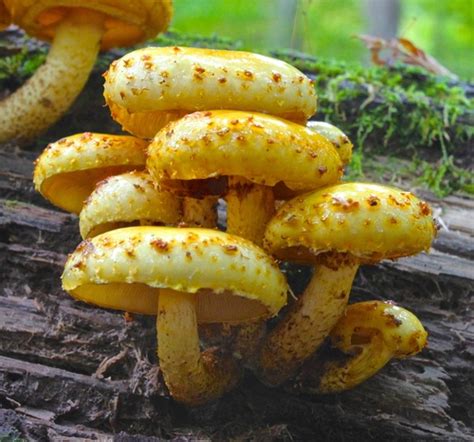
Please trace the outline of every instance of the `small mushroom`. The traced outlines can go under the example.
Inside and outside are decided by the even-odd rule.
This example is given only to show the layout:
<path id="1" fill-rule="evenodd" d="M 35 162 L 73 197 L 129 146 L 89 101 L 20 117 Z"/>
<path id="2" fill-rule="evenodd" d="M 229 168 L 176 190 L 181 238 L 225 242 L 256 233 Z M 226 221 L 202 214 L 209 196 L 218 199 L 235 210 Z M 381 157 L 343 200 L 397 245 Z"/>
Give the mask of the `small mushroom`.
<path id="1" fill-rule="evenodd" d="M 217 398 L 234 386 L 238 379 L 239 369 L 231 356 L 225 353 L 207 350 L 201 353 L 197 324 L 218 322 L 236 324 L 250 319 L 267 318 L 276 314 L 285 303 L 288 286 L 276 263 L 262 250 L 247 240 L 215 230 L 206 229 L 141 226 L 117 229 L 82 242 L 68 259 L 62 278 L 64 289 L 77 299 L 103 307 L 157 316 L 158 355 L 162 372 L 171 394 L 176 400 L 189 405 L 201 404 Z"/>
<path id="2" fill-rule="evenodd" d="M 151 138 L 166 124 L 187 114 L 200 110 L 227 109 L 261 112 L 298 122 L 303 123 L 316 112 L 316 95 L 313 82 L 295 67 L 281 61 L 260 55 L 241 51 L 230 51 L 196 48 L 172 47 L 139 49 L 130 53 L 113 63 L 105 75 L 104 96 L 111 111 L 112 117 L 122 125 L 123 129 L 140 137 Z"/>
<path id="3" fill-rule="evenodd" d="M 107 177 L 138 169 L 143 169 L 146 161 L 145 156 L 147 142 L 131 136 L 125 136 L 90 133 L 83 133 L 67 137 L 49 145 L 36 161 L 33 180 L 36 189 L 53 204 L 67 211 L 78 214 L 81 210 L 84 202 L 94 189 L 96 184 Z"/>
<path id="4" fill-rule="evenodd" d="M 436 228 L 429 206 L 409 192 L 385 186 L 360 183 L 347 183 L 334 185 L 298 197 L 286 203 L 269 223 L 265 232 L 264 247 L 278 258 L 316 265 L 313 277 L 303 294 L 266 338 L 259 359 L 259 370 L 262 378 L 267 384 L 277 385 L 291 377 L 304 360 L 310 356 L 322 343 L 343 313 L 347 303 L 353 279 L 360 264 L 372 264 L 384 259 L 394 259 L 415 254 L 428 249 L 436 233 Z"/>
<path id="5" fill-rule="evenodd" d="M 0 102 L 0 142 L 13 138 L 21 138 L 30 139 L 54 123 L 69 107 L 83 87 L 95 62 L 99 49 L 108 49 L 115 46 L 128 46 L 152 37 L 166 28 L 171 16 L 171 0 L 142 0 L 139 7 L 126 0 L 27 0 L 3 0 L 12 17 L 12 21 L 24 29 L 29 34 L 40 39 L 53 42 L 46 61 L 26 84 L 7 98 Z"/>
<path id="6" fill-rule="evenodd" d="M 353 145 L 347 136 L 340 129 L 333 125 L 326 122 L 316 121 L 308 121 L 306 126 L 313 131 L 323 136 L 327 139 L 333 144 L 337 151 L 341 159 L 344 164 L 348 164 L 352 156 Z"/>
<path id="7" fill-rule="evenodd" d="M 109 177 L 98 183 L 95 189 L 86 200 L 80 214 L 79 220 L 80 230 L 82 238 L 89 238 L 114 229 L 136 225 L 176 225 L 182 221 L 182 200 L 169 192 L 158 190 L 155 186 L 151 178 L 145 171 L 133 171 L 128 173 Z"/>
<path id="8" fill-rule="evenodd" d="M 334 393 L 350 389 L 360 384 L 375 374 L 393 358 L 401 359 L 417 354 L 426 346 L 428 334 L 421 323 L 415 315 L 409 311 L 390 302 L 368 301 L 350 305 L 347 309 L 330 334 L 332 346 L 345 354 L 346 358 L 336 357 L 328 361 L 322 361 L 322 368 L 318 369 L 316 373 L 310 373 L 304 369 L 301 378 L 297 381 L 305 383 L 310 380 L 313 385 L 316 381 L 316 387 L 309 388 L 316 393 Z"/>
<path id="9" fill-rule="evenodd" d="M 148 171 L 161 185 L 182 193 L 194 195 L 194 190 L 197 186 L 204 193 L 213 191 L 212 186 L 220 177 L 228 177 L 227 202 L 227 221 L 228 231 L 251 240 L 257 244 L 261 243 L 265 226 L 274 212 L 274 196 L 272 188 L 278 184 L 299 192 L 316 188 L 338 181 L 342 173 L 341 161 L 333 145 L 322 136 L 300 125 L 273 116 L 251 112 L 221 111 L 196 112 L 169 124 L 158 133 L 149 146 L 147 164 Z M 225 192 L 223 188 L 218 188 L 217 192 Z"/>

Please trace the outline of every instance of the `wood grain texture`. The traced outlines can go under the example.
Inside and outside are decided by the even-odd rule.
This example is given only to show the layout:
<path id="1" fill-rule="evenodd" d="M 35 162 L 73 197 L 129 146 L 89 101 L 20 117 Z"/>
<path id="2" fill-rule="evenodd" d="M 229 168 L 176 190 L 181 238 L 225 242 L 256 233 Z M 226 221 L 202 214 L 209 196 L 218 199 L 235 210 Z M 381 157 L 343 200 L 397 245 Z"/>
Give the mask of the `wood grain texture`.
<path id="1" fill-rule="evenodd" d="M 391 363 L 376 376 L 354 390 L 339 395 L 317 396 L 311 393 L 318 368 L 317 354 L 305 364 L 295 379 L 278 389 L 266 388 L 248 372 L 237 389 L 212 405 L 187 410 L 170 399 L 161 377 L 155 354 L 156 344 L 154 319 L 137 315 L 129 323 L 120 313 L 98 309 L 75 301 L 61 290 L 59 279 L 64 261 L 80 240 L 76 217 L 56 210 L 34 192 L 31 180 L 34 160 L 46 143 L 67 134 L 100 128 L 105 132 L 117 130 L 102 108 L 98 109 L 98 118 L 91 122 L 91 105 L 102 105 L 100 78 L 97 69 L 87 88 L 68 115 L 29 150 L 11 144 L 0 146 L 0 436 L 40 440 L 61 438 L 130 440 L 129 436 L 182 440 L 388 440 L 464 441 L 474 439 L 474 373 L 474 319 L 472 314 L 474 285 L 474 201 L 456 195 L 440 201 L 429 195 L 419 195 L 431 199 L 448 230 L 441 230 L 431 253 L 375 266 L 364 266 L 358 271 L 350 302 L 374 299 L 391 299 L 416 313 L 430 333 L 428 348 L 414 358 Z M 308 268 L 285 266 L 294 291 L 300 293 L 309 277 Z"/>
<path id="2" fill-rule="evenodd" d="M 97 309 L 75 301 L 61 291 L 59 278 L 66 255 L 79 241 L 76 217 L 56 210 L 42 202 L 40 207 L 30 190 L 28 159 L 31 155 L 24 151 L 5 149 L 0 167 L 0 176 L 16 175 L 8 189 L 0 189 L 0 428 L 5 433 L 33 438 L 34 434 L 59 437 L 104 437 L 119 434 L 191 439 L 260 438 L 270 440 L 304 439 L 318 437 L 322 440 L 346 440 L 350 438 L 428 440 L 468 440 L 473 437 L 472 424 L 473 375 L 471 365 L 474 358 L 474 330 L 471 313 L 474 278 L 472 260 L 472 237 L 467 230 L 441 231 L 431 253 L 398 261 L 362 267 L 356 279 L 351 300 L 391 299 L 414 311 L 421 319 L 430 333 L 429 348 L 410 360 L 393 362 L 378 375 L 353 391 L 337 395 L 317 396 L 311 394 L 318 366 L 317 356 L 307 362 L 296 378 L 282 388 L 272 389 L 262 386 L 249 372 L 237 389 L 212 405 L 188 410 L 170 400 L 156 365 L 154 319 L 137 316 L 128 323 L 120 313 Z M 458 210 L 468 210 L 471 218 L 474 212 L 467 201 L 442 202 L 444 212 L 456 219 Z M 289 275 L 296 292 L 302 289 L 309 275 L 306 268 L 292 269 Z"/>

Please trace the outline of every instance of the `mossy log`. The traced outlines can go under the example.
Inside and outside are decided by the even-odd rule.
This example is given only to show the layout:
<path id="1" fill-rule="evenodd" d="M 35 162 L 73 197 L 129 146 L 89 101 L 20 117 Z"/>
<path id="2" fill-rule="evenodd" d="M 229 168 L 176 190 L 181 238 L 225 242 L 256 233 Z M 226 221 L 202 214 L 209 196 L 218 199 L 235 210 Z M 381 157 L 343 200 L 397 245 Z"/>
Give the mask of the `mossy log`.
<path id="1" fill-rule="evenodd" d="M 474 285 L 474 227 L 465 221 L 474 217 L 474 201 L 453 197 L 444 201 L 432 200 L 449 232 L 442 229 L 431 253 L 360 269 L 353 292 L 353 300 L 390 299 L 414 311 L 421 319 L 430 333 L 429 347 L 416 357 L 392 363 L 379 374 L 358 388 L 344 394 L 320 396 L 312 395 L 312 376 L 317 359 L 307 362 L 297 378 L 283 387 L 274 389 L 263 387 L 249 372 L 236 390 L 214 404 L 196 409 L 185 409 L 170 399 L 159 373 L 155 353 L 154 318 L 137 316 L 129 323 L 120 313 L 98 309 L 75 301 L 61 290 L 59 278 L 66 255 L 79 243 L 77 217 L 54 210 L 33 192 L 31 181 L 32 161 L 37 154 L 14 146 L 3 146 L 0 157 L 0 434 L 40 440 L 56 437 L 96 438 L 117 435 L 151 436 L 187 440 L 203 439 L 304 440 L 317 438 L 321 440 L 374 439 L 403 440 L 470 440 L 474 435 L 472 424 L 474 333 L 471 310 Z M 295 292 L 300 290 L 308 276 L 307 269 L 288 269 Z"/>
<path id="2" fill-rule="evenodd" d="M 331 60 L 322 60 L 307 54 L 289 50 L 274 50 L 268 54 L 293 64 L 314 79 L 319 97 L 319 107 L 315 119 L 328 120 L 349 134 L 357 147 L 369 152 L 395 155 L 407 158 L 415 156 L 433 161 L 442 158 L 444 148 L 447 155 L 454 154 L 456 163 L 463 169 L 473 170 L 474 160 L 470 154 L 474 122 L 472 103 L 474 96 L 474 84 L 466 82 L 437 77 L 427 73 L 420 68 L 397 65 L 387 69 L 346 64 Z M 100 55 L 87 87 L 63 120 L 37 141 L 35 146 L 59 136 L 68 135 L 67 129 L 76 124 L 90 131 L 97 130 L 119 132 L 120 128 L 112 121 L 103 105 L 101 74 L 107 69 L 110 62 L 133 49 L 116 49 Z M 13 91 L 32 74 L 48 50 L 47 45 L 25 36 L 21 30 L 12 27 L 0 34 L 0 57 L 8 57 L 9 62 L 3 63 L 0 58 L 0 89 Z M 210 38 L 168 33 L 145 45 L 177 45 L 232 49 L 242 49 L 239 42 L 216 37 Z"/>
<path id="3" fill-rule="evenodd" d="M 185 409 L 170 398 L 161 377 L 155 354 L 156 342 L 153 319 L 137 315 L 129 322 L 119 313 L 95 308 L 75 301 L 61 290 L 59 278 L 66 256 L 80 241 L 76 217 L 54 209 L 34 191 L 31 180 L 33 161 L 47 143 L 64 135 L 84 131 L 119 132 L 103 105 L 100 74 L 102 67 L 98 66 L 85 91 L 61 122 L 31 145 L 22 148 L 12 143 L 0 147 L 0 437 L 42 440 L 71 438 L 128 440 L 140 437 L 186 440 L 422 440 L 473 440 L 474 377 L 472 367 L 474 356 L 474 333 L 472 311 L 472 297 L 474 290 L 474 204 L 473 200 L 453 196 L 441 201 L 428 195 L 448 230 L 442 229 L 430 254 L 360 269 L 356 280 L 352 300 L 390 299 L 410 309 L 418 315 L 430 333 L 429 347 L 412 359 L 393 362 L 372 379 L 352 391 L 337 395 L 319 396 L 312 394 L 317 355 L 306 363 L 296 379 L 282 387 L 272 389 L 262 385 L 248 372 L 237 389 L 213 404 L 195 409 Z M 308 269 L 288 267 L 287 272 L 295 292 L 300 292 L 309 276 Z M 120 52 L 106 55 L 115 58 Z"/>

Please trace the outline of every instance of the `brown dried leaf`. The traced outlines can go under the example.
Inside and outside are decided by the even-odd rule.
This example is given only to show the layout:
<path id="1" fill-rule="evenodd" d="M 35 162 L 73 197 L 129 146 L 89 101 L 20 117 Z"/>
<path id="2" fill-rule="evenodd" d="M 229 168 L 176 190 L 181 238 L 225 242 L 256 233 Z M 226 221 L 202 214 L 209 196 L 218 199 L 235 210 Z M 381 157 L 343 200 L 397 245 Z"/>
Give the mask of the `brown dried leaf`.
<path id="1" fill-rule="evenodd" d="M 397 60 L 403 63 L 422 67 L 433 74 L 449 76 L 455 78 L 457 77 L 434 58 L 427 54 L 421 49 L 416 46 L 413 42 L 405 38 L 395 38 L 388 40 L 378 37 L 367 35 L 357 35 L 356 37 L 360 39 L 370 51 L 372 64 L 381 65 L 393 65 Z M 386 57 L 381 57 L 381 53 L 386 50 L 390 51 L 390 55 Z"/>
<path id="2" fill-rule="evenodd" d="M 398 41 L 400 45 L 404 48 L 410 53 L 415 56 L 418 57 L 425 59 L 427 58 L 425 52 L 419 48 L 414 45 L 410 40 L 403 38 L 398 38 Z"/>

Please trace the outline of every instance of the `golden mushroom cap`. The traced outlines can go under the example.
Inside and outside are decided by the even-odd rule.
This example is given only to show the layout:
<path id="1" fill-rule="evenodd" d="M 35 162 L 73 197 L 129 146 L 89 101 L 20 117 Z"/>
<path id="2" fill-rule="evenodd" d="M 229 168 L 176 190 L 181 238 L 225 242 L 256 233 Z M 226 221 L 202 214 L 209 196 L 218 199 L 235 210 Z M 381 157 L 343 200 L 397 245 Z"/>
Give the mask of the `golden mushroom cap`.
<path id="1" fill-rule="evenodd" d="M 158 190 L 155 186 L 151 178 L 146 172 L 134 171 L 128 173 L 109 177 L 97 184 L 96 188 L 86 200 L 80 214 L 80 231 L 83 238 L 92 237 L 104 232 L 129 225 L 135 222 L 145 222 L 155 224 L 161 223 L 169 225 L 178 224 L 182 218 L 181 207 L 181 199 L 169 192 Z"/>
<path id="2" fill-rule="evenodd" d="M 345 133 L 335 126 L 329 123 L 318 121 L 307 121 L 307 127 L 317 133 L 325 137 L 333 144 L 337 151 L 341 159 L 344 164 L 348 164 L 351 161 L 353 145 Z"/>
<path id="3" fill-rule="evenodd" d="M 338 181 L 342 173 L 341 161 L 332 144 L 322 136 L 300 125 L 272 116 L 259 113 L 221 110 L 217 111 L 196 112 L 169 124 L 158 133 L 150 145 L 148 152 L 147 168 L 153 177 L 165 185 L 172 180 L 195 180 L 228 176 L 236 176 L 243 177 L 257 184 L 272 186 L 282 182 L 292 190 L 308 190 Z"/>
<path id="4" fill-rule="evenodd" d="M 70 136 L 50 144 L 36 161 L 33 179 L 36 190 L 53 204 L 67 211 L 79 213 L 85 200 L 93 190 L 96 183 L 108 177 L 136 169 L 144 169 L 147 142 L 134 137 L 93 133 L 83 133 Z"/>
<path id="5" fill-rule="evenodd" d="M 316 110 L 316 95 L 312 81 L 293 66 L 281 61 L 253 53 L 196 48 L 172 47 L 163 48 L 146 48 L 131 52 L 112 64 L 105 75 L 104 95 L 114 118 L 128 131 L 138 136 L 151 138 L 168 122 L 195 111 L 217 109 L 231 109 L 261 112 L 304 123 Z"/>
<path id="6" fill-rule="evenodd" d="M 386 186 L 364 183 L 347 183 L 330 186 L 297 197 L 283 205 L 267 226 L 264 241 L 264 247 L 277 256 L 303 261 L 310 260 L 316 255 L 327 252 L 347 253 L 363 262 L 376 262 L 382 259 L 393 259 L 414 254 L 424 250 L 428 250 L 436 234 L 436 228 L 429 205 L 419 199 L 409 192 Z"/>
<path id="7" fill-rule="evenodd" d="M 11 15 L 5 5 L 3 0 L 0 0 L 0 30 L 1 30 L 7 27 L 11 22 Z"/>
<path id="8" fill-rule="evenodd" d="M 48 41 L 53 39 L 57 25 L 75 8 L 89 9 L 103 14 L 105 18 L 104 25 L 105 31 L 101 41 L 101 48 L 105 50 L 118 46 L 129 46 L 153 37 L 166 28 L 170 22 L 172 11 L 172 0 L 138 0 L 134 1 L 124 0 L 4 0 L 12 15 L 13 21 L 24 29 L 31 35 L 37 38 Z"/>
<path id="9" fill-rule="evenodd" d="M 353 304 L 349 306 L 330 334 L 331 340 L 341 351 L 348 352 L 352 351 L 356 353 L 356 346 L 365 344 L 375 334 L 379 334 L 382 338 L 385 346 L 395 358 L 403 358 L 418 353 L 426 346 L 428 334 L 417 317 L 409 311 L 390 302 L 368 301 Z"/>
<path id="10" fill-rule="evenodd" d="M 393 358 L 405 358 L 418 353 L 425 347 L 428 335 L 422 324 L 414 314 L 409 311 L 390 302 L 368 301 L 350 305 L 330 333 L 331 342 L 334 347 L 346 354 L 342 359 L 340 354 L 325 361 L 324 366 L 316 376 L 320 377 L 317 389 L 319 393 L 334 393 L 350 389 L 358 385 L 375 374 Z"/>
<path id="11" fill-rule="evenodd" d="M 63 288 L 79 300 L 104 307 L 146 314 L 157 314 L 159 287 L 196 294 L 197 298 L 197 317 L 200 322 L 238 322 L 275 315 L 285 303 L 288 287 L 283 275 L 274 261 L 264 251 L 245 239 L 219 231 L 199 228 L 183 228 L 144 226 L 113 230 L 82 242 L 67 261 L 62 278 Z"/>

